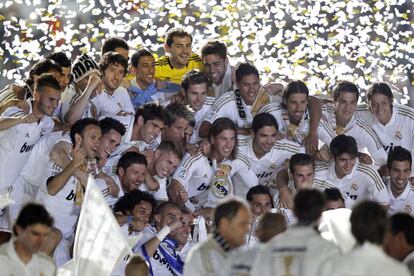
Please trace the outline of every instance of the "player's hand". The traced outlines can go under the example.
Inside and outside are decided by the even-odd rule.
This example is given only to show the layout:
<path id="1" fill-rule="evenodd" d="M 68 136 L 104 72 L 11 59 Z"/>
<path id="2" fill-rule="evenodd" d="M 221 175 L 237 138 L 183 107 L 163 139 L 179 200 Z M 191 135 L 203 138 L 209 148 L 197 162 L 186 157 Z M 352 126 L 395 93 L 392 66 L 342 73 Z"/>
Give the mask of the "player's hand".
<path id="1" fill-rule="evenodd" d="M 71 161 L 74 166 L 78 168 L 79 167 L 83 164 L 84 164 L 86 157 L 86 153 L 81 147 L 82 139 L 80 136 L 76 136 L 75 139 L 75 146 L 71 154 L 72 156 L 72 161 Z"/>
<path id="2" fill-rule="evenodd" d="M 279 194 L 280 204 L 282 208 L 291 209 L 293 208 L 293 198 L 292 194 L 287 190 L 289 189 L 279 189 Z"/>
<path id="3" fill-rule="evenodd" d="M 112 178 L 108 178 L 104 180 L 109 190 L 109 194 L 113 196 L 114 197 L 118 197 L 119 192 L 120 190 L 118 184 L 117 186 L 115 182 Z"/>
<path id="4" fill-rule="evenodd" d="M 210 154 L 211 148 L 211 144 L 208 140 L 207 138 L 203 138 L 201 142 L 199 148 L 200 146 L 200 151 L 204 156 L 208 156 Z"/>
<path id="5" fill-rule="evenodd" d="M 180 200 L 185 203 L 186 202 L 187 202 L 189 198 L 188 195 L 187 191 L 183 188 L 176 190 L 175 193 L 176 197 Z"/>
<path id="6" fill-rule="evenodd" d="M 130 228 L 135 231 L 141 231 L 148 225 L 148 221 L 146 219 L 138 217 L 138 218 L 134 216 L 130 224 Z"/>
<path id="7" fill-rule="evenodd" d="M 309 134 L 303 141 L 305 145 L 306 151 L 308 154 L 312 155 L 316 154 L 315 153 L 318 149 L 318 138 L 317 133 L 315 133 L 309 132 Z"/>
<path id="8" fill-rule="evenodd" d="M 373 164 L 373 160 L 372 159 L 368 154 L 364 153 L 359 153 L 358 156 L 359 162 L 366 165 L 371 165 Z"/>
<path id="9" fill-rule="evenodd" d="M 284 87 L 283 84 L 279 83 L 270 83 L 263 86 L 263 87 L 268 95 L 281 95 L 283 91 Z"/>
<path id="10" fill-rule="evenodd" d="M 16 101 L 16 106 L 21 109 L 25 113 L 23 114 L 28 114 L 30 112 L 30 108 L 28 103 L 26 101 L 22 100 L 16 100 L 17 102 Z"/>
<path id="11" fill-rule="evenodd" d="M 186 143 L 185 150 L 190 153 L 191 156 L 196 156 L 200 153 L 201 149 L 198 144 L 194 144 Z"/>
<path id="12" fill-rule="evenodd" d="M 102 83 L 100 77 L 94 74 L 91 74 L 88 80 L 87 89 L 89 89 L 93 91 L 96 91 L 97 94 L 100 94 L 102 90 Z"/>
<path id="13" fill-rule="evenodd" d="M 142 152 L 142 155 L 143 153 L 146 158 L 148 164 L 151 163 L 154 157 L 154 151 L 150 149 L 147 149 Z"/>
<path id="14" fill-rule="evenodd" d="M 176 219 L 176 220 L 169 224 L 168 225 L 171 231 L 171 232 L 176 230 L 180 228 L 180 226 L 181 228 L 183 224 L 182 223 L 179 219 Z"/>

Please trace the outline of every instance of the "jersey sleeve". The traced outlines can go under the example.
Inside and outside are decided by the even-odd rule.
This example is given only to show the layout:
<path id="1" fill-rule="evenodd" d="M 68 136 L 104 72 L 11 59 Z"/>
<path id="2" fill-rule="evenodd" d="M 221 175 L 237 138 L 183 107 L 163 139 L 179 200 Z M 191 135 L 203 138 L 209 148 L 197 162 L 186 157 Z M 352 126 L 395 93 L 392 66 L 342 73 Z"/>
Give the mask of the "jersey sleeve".
<path id="1" fill-rule="evenodd" d="M 324 143 L 329 146 L 331 142 L 336 135 L 336 134 L 331 125 L 329 125 L 326 121 L 321 119 L 319 124 L 317 132 L 318 134 L 318 138 Z"/>
<path id="2" fill-rule="evenodd" d="M 198 170 L 196 161 L 198 160 L 199 155 L 195 157 L 192 156 L 188 153 L 186 153 L 180 164 L 176 170 L 173 175 L 173 179 L 174 179 L 182 184 L 187 191 L 188 191 L 189 181 L 194 173 Z"/>
<path id="3" fill-rule="evenodd" d="M 369 182 L 368 189 L 369 192 L 373 200 L 377 201 L 379 204 L 384 205 L 389 205 L 390 203 L 390 197 L 386 188 L 385 184 L 381 178 L 377 171 L 370 166 L 364 166 L 365 168 L 367 180 Z"/>
<path id="4" fill-rule="evenodd" d="M 234 105 L 233 101 L 229 100 L 225 102 L 219 101 L 219 98 L 213 106 L 211 110 L 205 118 L 204 121 L 206 121 L 210 123 L 210 124 L 214 123 L 215 120 L 222 117 L 226 117 L 234 121 L 237 119 L 234 116 L 234 110 L 235 112 L 236 108 Z"/>

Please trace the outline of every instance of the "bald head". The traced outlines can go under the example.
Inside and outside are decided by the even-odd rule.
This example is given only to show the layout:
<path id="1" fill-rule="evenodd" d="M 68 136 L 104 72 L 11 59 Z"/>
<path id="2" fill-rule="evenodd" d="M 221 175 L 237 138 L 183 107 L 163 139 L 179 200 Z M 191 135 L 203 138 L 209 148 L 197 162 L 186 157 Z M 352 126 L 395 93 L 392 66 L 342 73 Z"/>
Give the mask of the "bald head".
<path id="1" fill-rule="evenodd" d="M 275 236 L 285 231 L 286 229 L 286 221 L 283 215 L 279 213 L 265 213 L 264 215 L 259 218 L 259 221 L 257 229 L 256 234 L 260 241 L 264 243 L 268 241 L 274 237 Z"/>

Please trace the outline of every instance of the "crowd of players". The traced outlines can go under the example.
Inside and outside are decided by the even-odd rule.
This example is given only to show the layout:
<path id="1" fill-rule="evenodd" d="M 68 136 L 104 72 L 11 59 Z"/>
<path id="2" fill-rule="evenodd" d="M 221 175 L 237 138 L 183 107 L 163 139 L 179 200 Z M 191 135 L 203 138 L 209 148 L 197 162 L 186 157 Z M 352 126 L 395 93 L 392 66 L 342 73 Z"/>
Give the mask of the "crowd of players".
<path id="1" fill-rule="evenodd" d="M 225 44 L 219 41 L 209 41 L 201 48 L 201 55 L 192 52 L 192 35 L 181 29 L 172 29 L 166 34 L 164 47 L 166 55 L 157 59 L 146 49 L 133 50 L 120 37 L 105 40 L 99 63 L 85 52 L 73 61 L 61 52 L 54 53 L 32 66 L 24 84 L 12 84 L 0 91 L 0 194 L 9 194 L 14 203 L 0 210 L 0 265 L 7 275 L 50 275 L 72 258 L 73 242 L 89 173 L 93 176 L 107 203 L 111 208 L 125 236 L 144 235 L 133 248 L 134 255 L 124 256 L 111 275 L 401 275 L 414 275 L 414 189 L 411 184 L 414 134 L 414 109 L 395 102 L 390 86 L 385 83 L 373 83 L 366 93 L 368 105 L 359 105 L 360 91 L 353 82 L 341 81 L 330 92 L 332 99 L 312 97 L 305 83 L 295 79 L 284 85 L 277 83 L 262 84 L 256 66 L 247 62 L 234 67 L 230 65 Z"/>

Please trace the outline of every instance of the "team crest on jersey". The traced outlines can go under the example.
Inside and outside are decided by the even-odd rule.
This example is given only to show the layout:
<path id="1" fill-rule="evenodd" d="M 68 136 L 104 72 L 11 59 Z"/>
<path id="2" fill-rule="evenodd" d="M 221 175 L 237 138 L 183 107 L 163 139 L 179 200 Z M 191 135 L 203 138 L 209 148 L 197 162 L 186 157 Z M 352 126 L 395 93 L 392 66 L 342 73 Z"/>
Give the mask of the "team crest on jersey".
<path id="1" fill-rule="evenodd" d="M 412 207 L 409 205 L 405 205 L 404 209 L 406 212 L 411 214 L 412 212 Z"/>
<path id="2" fill-rule="evenodd" d="M 357 191 L 358 189 L 358 185 L 356 183 L 352 183 L 351 188 L 352 190 Z"/>
<path id="3" fill-rule="evenodd" d="M 212 190 L 211 188 L 212 193 L 215 197 L 220 199 L 223 198 L 232 192 L 232 187 L 230 182 L 228 178 L 229 175 L 231 170 L 231 166 L 222 164 L 219 164 L 214 177 L 213 181 Z"/>
<path id="4" fill-rule="evenodd" d="M 395 136 L 395 137 L 397 140 L 401 140 L 402 139 L 402 135 L 400 131 L 396 131 Z"/>

